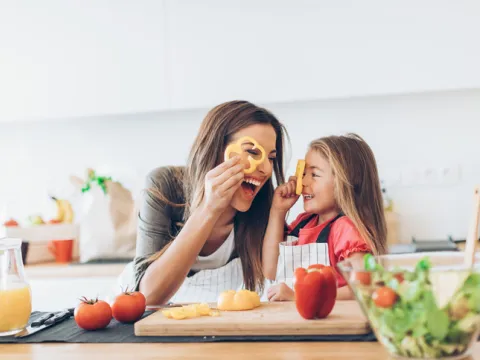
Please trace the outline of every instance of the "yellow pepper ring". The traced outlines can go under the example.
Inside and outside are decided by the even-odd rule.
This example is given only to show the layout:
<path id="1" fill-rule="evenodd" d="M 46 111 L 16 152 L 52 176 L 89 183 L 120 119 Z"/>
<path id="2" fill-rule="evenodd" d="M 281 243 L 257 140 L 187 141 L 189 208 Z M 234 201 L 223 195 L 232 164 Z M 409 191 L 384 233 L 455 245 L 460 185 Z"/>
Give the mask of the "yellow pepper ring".
<path id="1" fill-rule="evenodd" d="M 266 154 L 264 148 L 252 138 L 247 136 L 239 139 L 238 141 L 227 146 L 224 156 L 226 162 L 230 157 L 230 153 L 237 153 L 241 154 L 243 150 L 241 145 L 246 142 L 250 142 L 254 145 L 252 149 L 258 148 L 261 153 L 261 157 L 259 160 L 255 160 L 251 155 L 248 155 L 248 159 L 250 166 L 249 168 L 244 170 L 244 173 L 248 174 L 253 173 L 256 169 L 257 165 L 261 164 L 265 160 Z"/>

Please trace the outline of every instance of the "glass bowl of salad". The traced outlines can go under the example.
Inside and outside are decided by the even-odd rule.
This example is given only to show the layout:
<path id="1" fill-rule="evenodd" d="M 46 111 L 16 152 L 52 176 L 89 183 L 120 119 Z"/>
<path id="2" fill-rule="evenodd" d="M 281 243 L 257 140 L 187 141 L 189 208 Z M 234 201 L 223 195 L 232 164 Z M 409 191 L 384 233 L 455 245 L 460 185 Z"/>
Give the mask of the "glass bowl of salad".
<path id="1" fill-rule="evenodd" d="M 480 257 L 478 253 L 472 269 L 464 266 L 464 252 L 432 252 L 410 254 L 374 256 L 366 254 L 361 265 L 347 260 L 338 264 L 339 269 L 353 291 L 378 340 L 392 356 L 399 358 L 418 359 L 460 359 L 470 355 L 470 350 L 480 335 Z"/>

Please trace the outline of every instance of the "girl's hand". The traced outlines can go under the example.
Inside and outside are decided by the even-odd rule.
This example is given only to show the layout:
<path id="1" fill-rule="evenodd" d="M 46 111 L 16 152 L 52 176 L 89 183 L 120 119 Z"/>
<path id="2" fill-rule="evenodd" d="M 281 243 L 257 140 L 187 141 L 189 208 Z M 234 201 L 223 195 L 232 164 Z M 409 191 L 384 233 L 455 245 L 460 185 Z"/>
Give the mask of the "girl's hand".
<path id="1" fill-rule="evenodd" d="M 295 298 L 295 294 L 293 290 L 287 285 L 285 283 L 281 283 L 279 284 L 273 285 L 273 286 L 269 288 L 267 292 L 267 296 L 269 301 L 293 301 Z"/>
<path id="2" fill-rule="evenodd" d="M 204 204 L 207 210 L 212 212 L 214 214 L 219 214 L 228 207 L 234 194 L 241 185 L 244 179 L 244 171 L 245 165 L 241 164 L 239 156 L 235 156 L 230 159 L 222 163 L 207 173 L 205 179 L 205 189 Z"/>
<path id="3" fill-rule="evenodd" d="M 277 187 L 274 193 L 272 204 L 272 210 L 284 213 L 288 212 L 293 205 L 298 201 L 299 195 L 296 195 L 296 176 L 291 176 L 288 182 Z"/>

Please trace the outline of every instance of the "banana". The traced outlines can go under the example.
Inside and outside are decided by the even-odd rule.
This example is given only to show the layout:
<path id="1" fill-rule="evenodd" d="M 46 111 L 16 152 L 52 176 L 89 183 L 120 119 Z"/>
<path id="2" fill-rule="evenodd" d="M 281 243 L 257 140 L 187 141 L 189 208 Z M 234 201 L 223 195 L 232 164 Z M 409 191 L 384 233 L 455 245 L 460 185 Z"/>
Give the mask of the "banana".
<path id="1" fill-rule="evenodd" d="M 61 200 L 61 205 L 63 209 L 64 213 L 64 220 L 62 220 L 66 223 L 73 223 L 74 217 L 74 213 L 71 204 L 68 200 Z"/>
<path id="2" fill-rule="evenodd" d="M 74 213 L 71 204 L 68 200 L 62 199 L 58 199 L 54 197 L 50 197 L 55 201 L 57 209 L 57 213 L 55 218 L 56 222 L 63 223 L 73 223 L 74 217 Z"/>

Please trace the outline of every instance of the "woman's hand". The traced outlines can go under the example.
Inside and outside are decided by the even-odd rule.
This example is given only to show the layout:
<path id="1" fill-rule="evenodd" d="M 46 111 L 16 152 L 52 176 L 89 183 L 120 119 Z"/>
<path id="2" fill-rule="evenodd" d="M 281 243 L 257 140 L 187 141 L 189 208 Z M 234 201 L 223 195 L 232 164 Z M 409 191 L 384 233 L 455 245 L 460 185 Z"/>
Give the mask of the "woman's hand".
<path id="1" fill-rule="evenodd" d="M 276 211 L 282 213 L 287 213 L 293 205 L 298 201 L 299 195 L 296 195 L 296 176 L 291 176 L 288 182 L 277 187 L 274 194 L 272 205 L 272 211 Z"/>
<path id="2" fill-rule="evenodd" d="M 224 162 L 208 172 L 205 179 L 205 191 L 204 204 L 207 209 L 215 214 L 221 213 L 229 205 L 234 194 L 241 185 L 244 179 L 244 173 L 245 165 L 241 164 L 239 156 L 235 156 Z"/>

